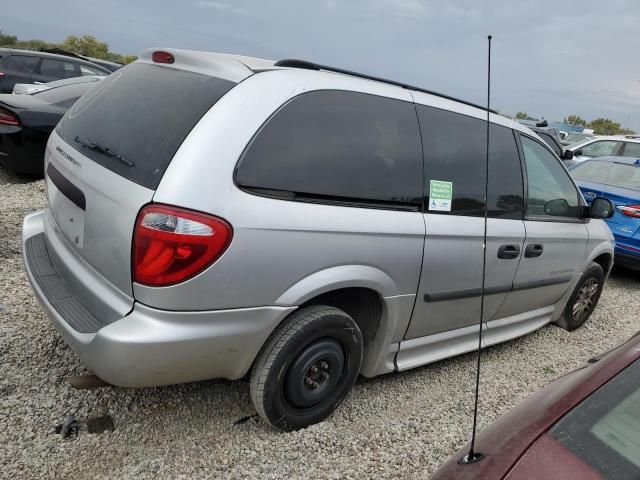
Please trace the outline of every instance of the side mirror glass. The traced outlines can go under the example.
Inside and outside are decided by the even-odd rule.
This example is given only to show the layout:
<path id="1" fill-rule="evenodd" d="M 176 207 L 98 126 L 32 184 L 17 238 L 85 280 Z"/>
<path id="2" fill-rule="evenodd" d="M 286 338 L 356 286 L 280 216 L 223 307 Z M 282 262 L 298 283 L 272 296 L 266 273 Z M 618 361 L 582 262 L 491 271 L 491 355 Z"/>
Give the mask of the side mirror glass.
<path id="1" fill-rule="evenodd" d="M 606 219 L 610 218 L 614 215 L 615 211 L 613 203 L 609 199 L 602 197 L 595 197 L 592 202 L 589 208 L 589 215 L 591 218 Z"/>
<path id="2" fill-rule="evenodd" d="M 570 207 L 566 199 L 561 198 L 548 201 L 545 203 L 544 208 L 545 214 L 552 216 L 570 216 Z"/>
<path id="3" fill-rule="evenodd" d="M 578 156 L 582 156 L 583 155 L 583 151 L 581 150 L 577 150 L 573 152 L 573 155 L 574 157 Z"/>
<path id="4" fill-rule="evenodd" d="M 574 152 L 573 152 L 570 150 L 565 150 L 563 153 L 562 159 L 565 160 L 572 160 L 574 156 Z"/>

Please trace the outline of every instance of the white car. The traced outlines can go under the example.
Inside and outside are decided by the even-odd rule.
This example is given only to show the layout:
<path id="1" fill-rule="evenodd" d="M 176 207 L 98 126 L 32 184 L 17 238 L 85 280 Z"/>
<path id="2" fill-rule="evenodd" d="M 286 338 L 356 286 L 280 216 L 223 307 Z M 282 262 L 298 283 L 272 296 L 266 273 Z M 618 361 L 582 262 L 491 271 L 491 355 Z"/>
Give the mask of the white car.
<path id="1" fill-rule="evenodd" d="M 57 87 L 81 83 L 97 82 L 106 77 L 103 76 L 92 75 L 86 76 L 68 78 L 45 83 L 32 83 L 34 84 L 19 83 L 15 84 L 12 93 L 15 94 L 31 94 Z"/>
<path id="2" fill-rule="evenodd" d="M 573 152 L 573 160 L 580 162 L 594 157 L 609 156 L 640 157 L 640 138 L 634 135 L 622 136 L 599 136 L 567 146 L 566 149 Z"/>

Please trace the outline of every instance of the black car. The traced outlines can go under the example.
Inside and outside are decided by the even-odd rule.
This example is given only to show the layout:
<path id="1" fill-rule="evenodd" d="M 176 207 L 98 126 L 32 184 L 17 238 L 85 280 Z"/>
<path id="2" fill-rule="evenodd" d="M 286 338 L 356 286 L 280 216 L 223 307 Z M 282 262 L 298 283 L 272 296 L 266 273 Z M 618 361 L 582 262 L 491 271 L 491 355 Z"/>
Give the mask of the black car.
<path id="1" fill-rule="evenodd" d="M 66 111 L 73 105 L 77 99 L 100 82 L 89 82 L 57 87 L 29 95 L 5 94 L 0 94 L 0 164 L 19 173 L 43 177 L 44 154 L 47 141 L 50 134 Z"/>
<path id="2" fill-rule="evenodd" d="M 44 52 L 50 53 L 82 59 L 90 62 L 105 68 L 112 72 L 116 71 L 124 66 L 122 64 L 92 57 L 85 56 L 72 52 L 59 48 L 54 48 L 50 49 L 46 49 L 40 50 Z"/>
<path id="3" fill-rule="evenodd" d="M 100 75 L 105 76 L 111 73 L 109 69 L 83 59 L 72 57 L 34 51 L 0 48 L 0 93 L 11 93 L 16 83 L 33 83 L 37 82 L 44 83 L 67 78 L 91 75 Z"/>
<path id="4" fill-rule="evenodd" d="M 576 163 L 573 159 L 573 152 L 565 149 L 561 144 L 559 136 L 556 130 L 554 129 L 542 127 L 529 127 L 550 147 L 563 162 L 568 169 Z"/>

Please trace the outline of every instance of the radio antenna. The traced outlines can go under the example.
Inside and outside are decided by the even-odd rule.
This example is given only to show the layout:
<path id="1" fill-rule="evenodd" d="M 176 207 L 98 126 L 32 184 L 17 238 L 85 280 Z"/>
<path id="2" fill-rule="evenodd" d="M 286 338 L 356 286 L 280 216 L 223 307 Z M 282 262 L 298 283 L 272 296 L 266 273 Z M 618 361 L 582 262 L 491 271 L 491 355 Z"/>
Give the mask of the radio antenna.
<path id="1" fill-rule="evenodd" d="M 486 456 L 483 453 L 475 451 L 475 442 L 476 438 L 479 394 L 481 355 L 484 314 L 486 267 L 487 237 L 488 209 L 488 190 L 489 168 L 489 150 L 490 128 L 490 97 L 491 75 L 491 44 L 492 36 L 488 35 L 487 82 L 486 129 L 485 181 L 484 202 L 485 206 L 484 211 L 483 252 L 481 294 L 479 328 L 476 369 L 475 395 L 474 404 L 473 423 L 470 447 L 469 452 L 458 462 L 461 464 L 469 464 L 477 462 L 481 460 Z"/>

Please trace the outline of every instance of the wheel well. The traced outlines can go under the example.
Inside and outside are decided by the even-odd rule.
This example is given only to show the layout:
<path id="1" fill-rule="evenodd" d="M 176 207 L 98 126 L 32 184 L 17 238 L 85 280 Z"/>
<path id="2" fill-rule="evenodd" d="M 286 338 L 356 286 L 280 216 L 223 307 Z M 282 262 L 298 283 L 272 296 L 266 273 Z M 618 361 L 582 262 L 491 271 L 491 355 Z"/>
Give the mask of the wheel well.
<path id="1" fill-rule="evenodd" d="M 319 295 L 305 302 L 300 308 L 312 305 L 325 305 L 332 306 L 341 310 L 348 314 L 356 323 L 360 329 L 362 334 L 365 348 L 374 339 L 379 327 L 382 311 L 382 300 L 379 294 L 373 290 L 366 288 L 361 288 L 353 287 L 330 291 Z"/>
<path id="2" fill-rule="evenodd" d="M 607 253 L 603 253 L 594 259 L 593 261 L 601 266 L 606 274 L 608 270 L 611 265 L 612 259 L 612 255 Z"/>

